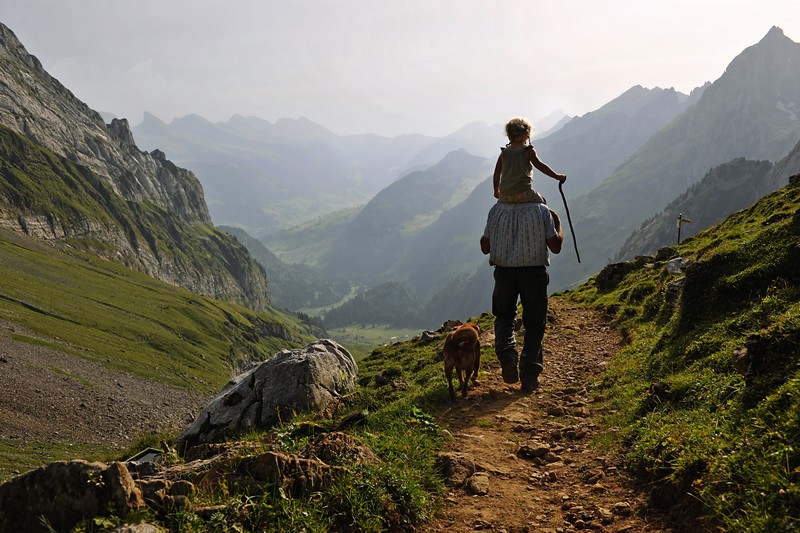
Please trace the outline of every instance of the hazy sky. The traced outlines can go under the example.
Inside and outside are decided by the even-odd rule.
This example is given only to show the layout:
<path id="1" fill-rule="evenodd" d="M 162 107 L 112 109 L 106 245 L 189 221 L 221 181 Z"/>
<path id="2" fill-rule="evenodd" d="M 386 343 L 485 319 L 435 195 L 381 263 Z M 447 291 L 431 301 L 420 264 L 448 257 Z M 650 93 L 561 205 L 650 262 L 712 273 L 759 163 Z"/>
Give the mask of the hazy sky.
<path id="1" fill-rule="evenodd" d="M 800 0 L 319 0 L 0 0 L 0 21 L 10 27 L 47 70 L 95 110 L 111 112 L 138 125 L 147 110 L 165 121 L 195 112 L 213 121 L 227 121 L 233 113 L 272 120 L 305 116 L 341 134 L 376 132 L 387 136 L 402 133 L 447 134 L 472 121 L 500 123 L 514 114 L 536 119 L 558 109 L 577 116 L 595 109 L 634 85 L 672 87 L 683 92 L 718 78 L 731 60 L 745 48 L 758 42 L 776 24 L 794 41 L 800 41 Z"/>

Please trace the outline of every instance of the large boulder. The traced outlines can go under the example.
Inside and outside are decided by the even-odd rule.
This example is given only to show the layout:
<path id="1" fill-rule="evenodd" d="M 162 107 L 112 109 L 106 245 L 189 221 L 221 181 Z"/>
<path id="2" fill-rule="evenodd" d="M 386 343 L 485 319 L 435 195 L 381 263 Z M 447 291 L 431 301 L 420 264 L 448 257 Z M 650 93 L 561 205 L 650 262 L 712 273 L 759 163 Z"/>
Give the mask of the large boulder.
<path id="1" fill-rule="evenodd" d="M 145 506 L 142 495 L 124 465 L 118 462 L 109 464 L 72 461 L 54 463 L 14 478 L 0 486 L 0 532 L 68 531 L 82 519 L 108 513 L 124 517 L 128 512 Z"/>
<path id="2" fill-rule="evenodd" d="M 325 339 L 315 342 L 301 349 L 279 351 L 272 359 L 255 365 L 230 381 L 218 396 L 213 399 L 201 412 L 192 424 L 177 440 L 178 449 L 184 451 L 195 444 L 213 442 L 224 435 L 233 434 L 256 427 L 268 428 L 280 421 L 288 421 L 296 411 L 321 411 L 340 395 L 354 387 L 358 371 L 357 365 L 351 354 L 343 347 L 334 341 Z"/>

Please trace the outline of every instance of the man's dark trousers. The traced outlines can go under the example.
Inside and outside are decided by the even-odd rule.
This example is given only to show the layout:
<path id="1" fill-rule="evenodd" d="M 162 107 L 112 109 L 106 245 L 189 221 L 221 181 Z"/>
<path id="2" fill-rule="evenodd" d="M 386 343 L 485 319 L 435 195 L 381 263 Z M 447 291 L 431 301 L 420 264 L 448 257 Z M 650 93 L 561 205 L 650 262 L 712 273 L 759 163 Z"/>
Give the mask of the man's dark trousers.
<path id="1" fill-rule="evenodd" d="M 549 278 L 545 266 L 527 267 L 504 267 L 496 266 L 494 273 L 495 284 L 493 294 L 492 311 L 495 316 L 495 349 L 497 356 L 504 368 L 510 364 L 516 367 L 518 359 L 514 334 L 514 328 L 518 296 L 523 308 L 522 320 L 525 329 L 523 350 L 519 361 L 519 377 L 523 388 L 532 386 L 543 367 L 542 342 L 545 330 L 547 311 L 547 289 Z"/>

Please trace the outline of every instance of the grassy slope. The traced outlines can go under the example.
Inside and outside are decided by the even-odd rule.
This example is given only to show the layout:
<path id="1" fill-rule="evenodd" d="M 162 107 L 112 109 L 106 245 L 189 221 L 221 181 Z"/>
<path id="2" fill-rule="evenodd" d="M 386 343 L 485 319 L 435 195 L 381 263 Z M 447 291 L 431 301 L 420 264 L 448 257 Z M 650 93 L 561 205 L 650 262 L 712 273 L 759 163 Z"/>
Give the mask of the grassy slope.
<path id="1" fill-rule="evenodd" d="M 633 341 L 617 359 L 605 379 L 610 406 L 609 424 L 619 429 L 609 433 L 609 440 L 626 450 L 632 466 L 644 475 L 665 482 L 682 494 L 689 493 L 698 498 L 712 519 L 735 531 L 789 531 L 800 526 L 800 297 L 800 186 L 789 186 L 676 247 L 680 255 L 693 263 L 686 268 L 685 286 L 680 296 L 670 297 L 669 285 L 679 277 L 668 274 L 663 263 L 637 263 L 616 288 L 603 293 L 591 282 L 568 294 L 573 299 L 607 310 Z M 748 343 L 753 371 L 746 379 L 736 371 L 731 360 L 732 353 Z"/>
<path id="2" fill-rule="evenodd" d="M 216 391 L 229 380 L 232 364 L 237 357 L 269 357 L 276 351 L 302 342 L 299 322 L 288 315 L 270 310 L 258 313 L 234 304 L 221 302 L 151 278 L 110 261 L 77 251 L 69 255 L 58 252 L 52 247 L 35 243 L 11 232 L 0 231 L 0 317 L 14 323 L 22 324 L 40 336 L 31 342 L 44 343 L 59 350 L 98 362 L 116 370 L 125 371 L 150 379 L 197 390 Z"/>
<path id="3" fill-rule="evenodd" d="M 267 358 L 280 349 L 293 347 L 311 338 L 299 333 L 301 327 L 296 318 L 270 310 L 258 313 L 234 304 L 220 302 L 159 281 L 114 263 L 80 252 L 68 255 L 5 230 L 0 230 L 0 318 L 25 327 L 32 335 L 14 334 L 16 340 L 42 345 L 94 361 L 115 371 L 128 372 L 152 380 L 207 393 L 216 393 L 229 380 L 234 360 L 241 358 Z M 0 470 L 4 473 L 34 468 L 52 461 L 77 457 L 108 459 L 111 451 L 99 446 L 73 446 L 69 444 L 12 439 L 0 441 Z"/>
<path id="4" fill-rule="evenodd" d="M 265 246 L 283 261 L 287 263 L 302 263 L 315 267 L 330 253 L 331 246 L 338 241 L 344 228 L 356 218 L 363 208 L 363 206 L 341 210 L 322 216 L 299 226 L 274 234 L 259 238 Z"/>

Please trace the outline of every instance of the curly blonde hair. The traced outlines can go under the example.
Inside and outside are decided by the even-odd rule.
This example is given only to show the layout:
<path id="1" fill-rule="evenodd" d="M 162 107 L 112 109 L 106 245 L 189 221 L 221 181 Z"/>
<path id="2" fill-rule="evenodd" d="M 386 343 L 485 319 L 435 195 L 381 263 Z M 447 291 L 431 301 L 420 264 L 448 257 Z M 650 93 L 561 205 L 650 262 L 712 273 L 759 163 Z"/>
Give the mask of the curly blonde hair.
<path id="1" fill-rule="evenodd" d="M 527 119 L 520 117 L 513 117 L 505 124 L 505 132 L 510 141 L 513 141 L 517 138 L 524 136 L 530 137 L 533 128 L 531 123 Z"/>

